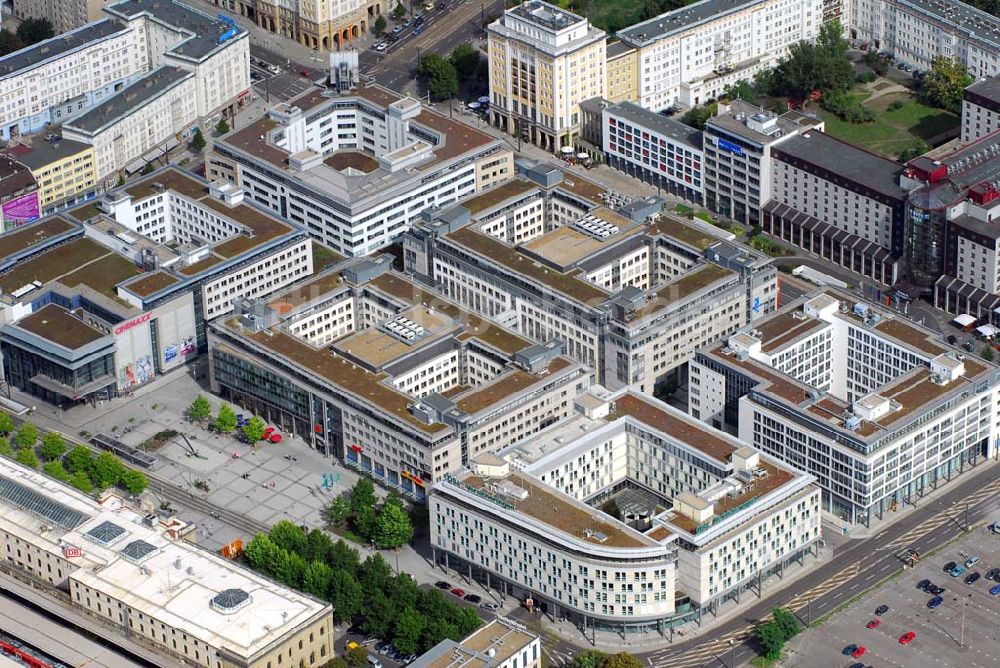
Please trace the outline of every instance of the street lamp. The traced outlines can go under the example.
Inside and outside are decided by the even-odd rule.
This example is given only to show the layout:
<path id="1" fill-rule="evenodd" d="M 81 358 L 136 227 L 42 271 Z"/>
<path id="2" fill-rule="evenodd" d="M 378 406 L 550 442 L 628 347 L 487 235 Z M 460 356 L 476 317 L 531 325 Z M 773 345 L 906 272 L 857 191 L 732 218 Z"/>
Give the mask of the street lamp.
<path id="1" fill-rule="evenodd" d="M 736 648 L 735 641 L 732 637 L 728 640 L 731 650 L 731 668 L 736 668 L 736 661 L 735 650 Z"/>

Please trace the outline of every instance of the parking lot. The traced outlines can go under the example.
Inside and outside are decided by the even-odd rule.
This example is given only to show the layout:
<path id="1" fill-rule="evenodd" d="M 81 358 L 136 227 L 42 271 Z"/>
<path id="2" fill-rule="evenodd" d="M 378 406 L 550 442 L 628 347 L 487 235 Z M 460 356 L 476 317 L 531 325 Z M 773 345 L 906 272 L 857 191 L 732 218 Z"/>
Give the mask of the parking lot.
<path id="1" fill-rule="evenodd" d="M 1000 568 L 1000 536 L 979 525 L 966 535 L 935 553 L 919 559 L 915 565 L 860 598 L 816 627 L 804 632 L 789 644 L 788 666 L 893 666 L 908 667 L 926 665 L 984 668 L 1000 665 L 1000 595 L 990 595 L 990 589 L 998 583 L 985 577 L 992 568 Z M 982 560 L 956 578 L 942 569 L 949 561 L 962 565 L 974 554 Z M 929 580 L 936 586 L 944 588 L 940 603 L 933 608 L 928 605 L 934 595 L 917 588 L 922 580 Z M 856 658 L 844 653 L 849 645 L 864 647 L 864 653 Z M 965 580 L 972 572 L 982 575 L 974 584 L 966 584 Z M 899 640 L 909 631 L 915 635 L 909 643 L 903 645 Z M 876 609 L 884 604 L 889 610 L 876 616 Z M 875 628 L 866 628 L 875 618 L 879 620 Z"/>

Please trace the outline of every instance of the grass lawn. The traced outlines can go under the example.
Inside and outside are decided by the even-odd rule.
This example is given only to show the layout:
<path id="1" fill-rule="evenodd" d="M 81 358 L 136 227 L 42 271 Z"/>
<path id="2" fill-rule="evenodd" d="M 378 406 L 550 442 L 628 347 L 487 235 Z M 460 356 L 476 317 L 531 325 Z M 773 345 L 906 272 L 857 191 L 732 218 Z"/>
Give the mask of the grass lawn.
<path id="1" fill-rule="evenodd" d="M 928 142 L 936 136 L 958 127 L 960 119 L 950 112 L 925 106 L 916 101 L 909 93 L 893 93 L 879 98 L 865 105 L 879 112 L 877 119 L 872 123 L 854 124 L 845 122 L 827 111 L 819 109 L 818 114 L 826 121 L 826 131 L 832 135 L 888 157 L 894 157 L 918 138 Z M 903 108 L 891 111 L 887 110 L 888 105 L 897 100 L 904 102 Z"/>

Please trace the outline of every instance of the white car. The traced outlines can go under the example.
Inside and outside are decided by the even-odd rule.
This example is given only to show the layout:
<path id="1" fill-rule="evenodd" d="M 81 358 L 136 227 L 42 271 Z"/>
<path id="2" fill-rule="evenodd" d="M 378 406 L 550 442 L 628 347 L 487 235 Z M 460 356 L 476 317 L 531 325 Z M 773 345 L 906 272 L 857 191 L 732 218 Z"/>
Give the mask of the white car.
<path id="1" fill-rule="evenodd" d="M 382 42 L 379 42 L 373 46 L 373 49 L 377 51 L 385 51 L 386 49 L 386 44 Z"/>
<path id="2" fill-rule="evenodd" d="M 973 567 L 982 560 L 977 556 L 972 556 L 965 562 L 965 566 L 967 569 Z"/>

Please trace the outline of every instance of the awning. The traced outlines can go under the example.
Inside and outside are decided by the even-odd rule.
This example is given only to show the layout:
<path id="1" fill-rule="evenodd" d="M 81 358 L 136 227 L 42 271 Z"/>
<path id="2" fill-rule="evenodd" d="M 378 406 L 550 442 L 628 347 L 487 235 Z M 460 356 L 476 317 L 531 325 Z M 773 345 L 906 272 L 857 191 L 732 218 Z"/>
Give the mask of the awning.
<path id="1" fill-rule="evenodd" d="M 127 175 L 133 174 L 141 170 L 146 165 L 146 161 L 141 158 L 139 158 L 125 165 L 124 169 Z"/>
<path id="2" fill-rule="evenodd" d="M 563 155 L 570 155 L 574 153 L 575 151 L 574 147 L 570 146 L 563 146 L 560 150 Z"/>
<path id="3" fill-rule="evenodd" d="M 1000 330 L 992 324 L 986 324 L 976 328 L 977 332 L 984 337 L 991 337 L 997 334 Z"/>
<path id="4" fill-rule="evenodd" d="M 952 321 L 956 324 L 961 327 L 966 327 L 975 323 L 976 319 L 975 317 L 969 314 L 960 314 Z"/>

